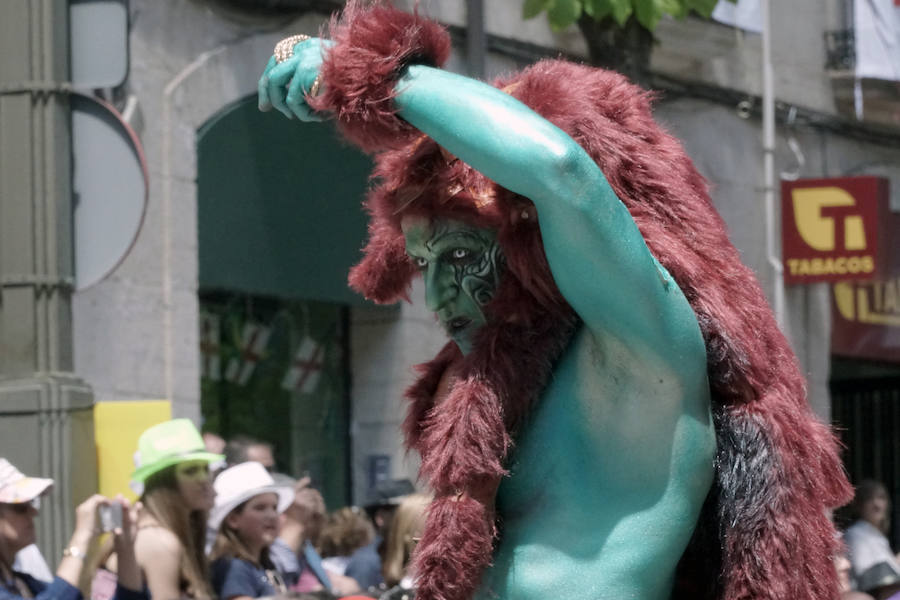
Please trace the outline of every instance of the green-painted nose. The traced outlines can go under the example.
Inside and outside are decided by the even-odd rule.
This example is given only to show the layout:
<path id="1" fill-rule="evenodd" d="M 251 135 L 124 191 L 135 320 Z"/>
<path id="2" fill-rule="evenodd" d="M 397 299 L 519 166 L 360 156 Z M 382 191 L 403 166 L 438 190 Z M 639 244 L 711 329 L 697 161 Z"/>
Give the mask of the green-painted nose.
<path id="1" fill-rule="evenodd" d="M 454 299 L 457 295 L 459 290 L 454 278 L 454 270 L 447 265 L 436 262 L 428 265 L 424 278 L 425 288 L 425 299 L 427 308 L 432 312 L 436 312 L 445 307 L 447 303 Z"/>

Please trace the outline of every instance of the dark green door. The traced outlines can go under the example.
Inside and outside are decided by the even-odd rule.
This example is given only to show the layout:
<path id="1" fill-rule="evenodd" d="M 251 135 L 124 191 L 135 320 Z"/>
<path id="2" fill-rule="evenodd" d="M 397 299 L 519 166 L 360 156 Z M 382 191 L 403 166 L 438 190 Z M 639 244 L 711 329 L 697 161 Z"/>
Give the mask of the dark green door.
<path id="1" fill-rule="evenodd" d="M 254 95 L 225 108 L 198 131 L 198 220 L 202 377 L 201 402 L 205 428 L 228 438 L 242 433 L 274 444 L 279 469 L 298 477 L 308 472 L 333 508 L 350 502 L 348 306 L 364 301 L 347 288 L 345 275 L 358 258 L 365 236 L 365 217 L 360 206 L 371 164 L 367 158 L 339 141 L 331 125 L 289 122 L 277 115 L 259 113 Z"/>

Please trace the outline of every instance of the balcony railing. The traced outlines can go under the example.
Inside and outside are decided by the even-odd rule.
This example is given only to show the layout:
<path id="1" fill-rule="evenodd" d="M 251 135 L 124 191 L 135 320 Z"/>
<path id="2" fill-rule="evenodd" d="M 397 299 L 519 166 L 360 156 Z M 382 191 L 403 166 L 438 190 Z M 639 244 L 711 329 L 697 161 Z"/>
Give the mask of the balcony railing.
<path id="1" fill-rule="evenodd" d="M 842 29 L 840 30 L 826 31 L 824 35 L 825 40 L 826 56 L 825 69 L 831 71 L 852 71 L 855 67 L 856 63 L 855 46 L 855 37 L 853 29 Z"/>

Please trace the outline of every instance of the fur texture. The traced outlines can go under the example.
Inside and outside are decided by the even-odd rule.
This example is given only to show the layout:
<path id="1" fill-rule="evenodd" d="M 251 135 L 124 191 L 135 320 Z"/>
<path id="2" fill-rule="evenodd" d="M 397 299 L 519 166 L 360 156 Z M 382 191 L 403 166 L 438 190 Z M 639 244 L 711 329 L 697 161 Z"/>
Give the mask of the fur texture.
<path id="1" fill-rule="evenodd" d="M 416 563 L 421 572 L 445 575 L 440 577 L 417 578 L 416 598 L 471 598 L 478 581 L 467 575 L 474 565 L 485 565 L 491 560 L 492 541 L 496 534 L 492 511 L 482 503 L 470 497 L 438 496 L 429 507 L 428 525 L 416 550 Z"/>
<path id="2" fill-rule="evenodd" d="M 420 134 L 413 127 L 394 117 L 392 104 L 395 83 L 402 67 L 413 62 L 438 66 L 445 62 L 450 53 L 450 39 L 439 26 L 414 14 L 401 12 L 384 5 L 364 6 L 361 2 L 350 1 L 344 9 L 342 19 L 333 18 L 330 25 L 330 37 L 336 43 L 321 71 L 322 80 L 329 83 L 319 97 L 310 99 L 310 105 L 317 110 L 336 107 L 335 117 L 345 136 L 365 151 L 378 151 L 386 144 L 397 147 Z"/>
<path id="3" fill-rule="evenodd" d="M 708 197 L 706 184 L 677 141 L 651 119 L 649 95 L 615 73 L 559 61 L 545 61 L 495 83 L 568 133 L 591 155 L 633 217 L 652 252 L 676 280 L 696 313 L 706 344 L 718 444 L 715 482 L 691 543 L 680 564 L 674 598 L 737 600 L 819 600 L 837 597 L 837 580 L 831 561 L 837 544 L 825 509 L 843 504 L 851 496 L 833 435 L 809 410 L 802 375 L 752 272 L 743 265 Z M 483 501 L 483 490 L 502 477 L 509 447 L 543 389 L 556 361 L 577 325 L 577 317 L 559 293 L 551 276 L 530 202 L 495 185 L 459 161 L 448 160 L 436 144 L 393 116 L 391 83 L 407 63 L 441 64 L 449 43 L 438 25 L 383 5 L 366 8 L 353 1 L 331 31 L 338 45 L 327 54 L 322 76 L 326 91 L 315 108 L 335 112 L 345 136 L 376 156 L 375 185 L 366 202 L 371 218 L 365 256 L 350 274 L 350 284 L 372 300 L 389 303 L 405 297 L 415 270 L 405 254 L 399 223 L 402 214 L 442 215 L 497 230 L 509 270 L 488 310 L 495 318 L 481 333 L 465 359 L 450 345 L 421 370 L 422 378 L 409 390 L 410 410 L 404 426 L 408 445 L 423 454 L 422 472 L 438 494 L 416 557 L 423 600 L 462 600 L 470 595 L 489 560 L 495 531 L 491 501 Z M 448 393 L 435 400 L 441 378 L 450 378 Z"/>

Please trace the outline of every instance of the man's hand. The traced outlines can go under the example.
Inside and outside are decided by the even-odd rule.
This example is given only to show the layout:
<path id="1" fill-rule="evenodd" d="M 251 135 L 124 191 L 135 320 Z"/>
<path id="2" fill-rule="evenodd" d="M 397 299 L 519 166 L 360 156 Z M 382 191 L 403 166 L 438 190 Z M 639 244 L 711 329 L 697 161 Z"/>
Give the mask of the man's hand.
<path id="1" fill-rule="evenodd" d="M 293 502 L 284 513 L 288 519 L 297 521 L 307 527 L 313 524 L 317 521 L 321 522 L 324 518 L 326 513 L 324 500 L 319 491 L 314 488 L 310 487 L 310 479 L 307 475 L 296 482 L 295 487 L 295 498 Z"/>
<path id="2" fill-rule="evenodd" d="M 317 535 L 323 524 L 326 516 L 325 503 L 319 491 L 309 486 L 311 481 L 309 477 L 302 477 L 295 485 L 295 498 L 293 502 L 284 512 L 280 536 L 296 553 L 306 539 L 312 539 Z"/>
<path id="3" fill-rule="evenodd" d="M 268 111 L 273 107 L 290 119 L 295 117 L 305 121 L 322 121 L 323 117 L 315 113 L 306 102 L 306 95 L 311 92 L 317 80 L 323 59 L 323 51 L 331 45 L 330 41 L 317 38 L 312 38 L 296 43 L 292 56 L 279 64 L 274 55 L 269 59 L 258 85 L 259 107 L 260 111 Z"/>

